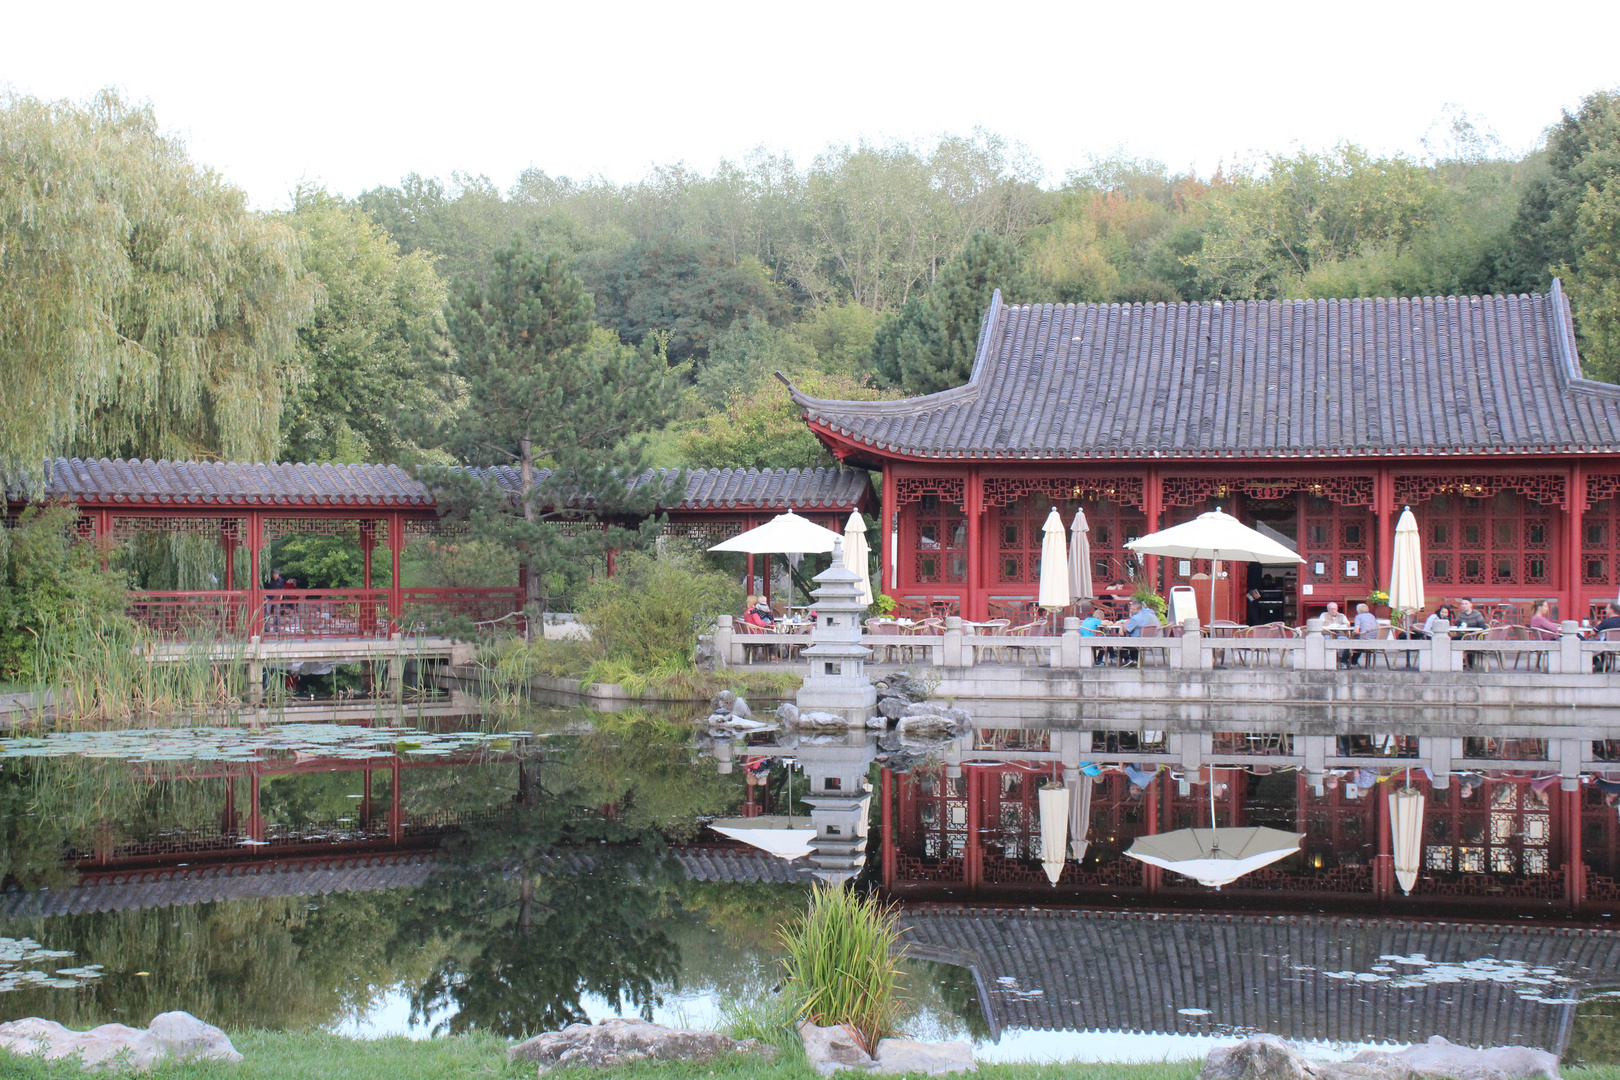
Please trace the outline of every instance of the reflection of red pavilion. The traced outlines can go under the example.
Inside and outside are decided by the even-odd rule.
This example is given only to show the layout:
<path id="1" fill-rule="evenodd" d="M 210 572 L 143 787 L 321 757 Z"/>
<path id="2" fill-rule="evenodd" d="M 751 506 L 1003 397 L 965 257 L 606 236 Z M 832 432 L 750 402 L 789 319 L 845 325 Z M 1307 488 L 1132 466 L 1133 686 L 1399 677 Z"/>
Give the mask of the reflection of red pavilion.
<path id="1" fill-rule="evenodd" d="M 1620 907 L 1620 821 L 1597 789 L 1564 790 L 1557 778 L 1538 786 L 1530 774 L 1497 772 L 1474 783 L 1456 775 L 1438 789 L 1419 771 L 1409 781 L 1426 796 L 1421 874 L 1410 898 L 1395 885 L 1388 793 L 1408 780 L 1404 771 L 1364 789 L 1344 776 L 1315 789 L 1300 771 L 1215 768 L 1218 825 L 1266 825 L 1306 834 L 1300 853 L 1241 879 L 1217 893 L 1177 876 L 1124 856 L 1135 837 L 1208 823 L 1208 770 L 1187 775 L 1185 785 L 1166 769 L 1141 788 L 1116 769 L 1092 778 L 1051 759 L 964 761 L 898 775 L 883 771 L 881 783 L 881 876 L 885 890 L 897 898 L 1082 903 L 1132 899 L 1145 904 L 1289 909 L 1360 908 L 1462 914 L 1458 904 L 1536 911 L 1594 912 Z M 1091 785 L 1085 861 L 1067 860 L 1056 887 L 1042 873 L 1037 790 L 1052 780 Z"/>

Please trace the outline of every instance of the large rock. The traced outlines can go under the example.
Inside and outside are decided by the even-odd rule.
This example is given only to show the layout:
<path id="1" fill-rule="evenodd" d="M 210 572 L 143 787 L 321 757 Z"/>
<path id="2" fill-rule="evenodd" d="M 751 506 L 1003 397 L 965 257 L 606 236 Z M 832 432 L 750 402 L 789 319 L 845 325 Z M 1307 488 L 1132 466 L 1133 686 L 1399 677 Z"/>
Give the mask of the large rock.
<path id="1" fill-rule="evenodd" d="M 1328 1063 L 1309 1060 L 1285 1041 L 1275 1036 L 1261 1034 L 1232 1047 L 1211 1052 L 1198 1080 L 1440 1080 L 1513 1080 L 1532 1077 L 1559 1080 L 1557 1056 L 1543 1051 L 1517 1046 L 1478 1050 L 1453 1044 L 1438 1036 L 1398 1052 L 1364 1051 L 1347 1063 Z"/>
<path id="2" fill-rule="evenodd" d="M 848 719 L 842 715 L 820 711 L 804 711 L 799 714 L 796 724 L 797 730 L 811 730 L 840 731 L 847 730 L 850 725 Z"/>
<path id="3" fill-rule="evenodd" d="M 904 710 L 908 704 L 905 699 L 897 697 L 884 697 L 878 701 L 878 711 L 881 716 L 889 720 L 897 720 L 904 714 Z"/>
<path id="4" fill-rule="evenodd" d="M 50 1060 L 77 1056 L 84 1068 L 117 1067 L 145 1070 L 168 1058 L 238 1062 L 243 1060 L 223 1031 L 181 1011 L 160 1014 L 146 1031 L 119 1024 L 107 1024 L 79 1033 L 52 1021 L 32 1017 L 0 1025 L 0 1048 L 21 1055 L 38 1055 Z"/>
<path id="5" fill-rule="evenodd" d="M 880 1040 L 877 1046 L 875 1072 L 896 1074 L 917 1073 L 933 1076 L 976 1072 L 976 1066 L 970 1044 L 964 1041 L 930 1043 L 891 1038 Z"/>
<path id="6" fill-rule="evenodd" d="M 738 695 L 734 695 L 730 711 L 732 716 L 745 720 L 752 719 L 752 712 L 745 698 Z"/>
<path id="7" fill-rule="evenodd" d="M 725 715 L 729 715 L 736 700 L 736 694 L 729 690 L 723 690 L 717 693 L 711 704 L 711 713 Z"/>
<path id="8" fill-rule="evenodd" d="M 804 1020 L 798 1028 L 808 1062 L 822 1077 L 829 1077 L 840 1069 L 871 1070 L 875 1064 L 874 1059 L 866 1053 L 860 1042 L 844 1025 L 819 1026 Z"/>
<path id="9" fill-rule="evenodd" d="M 537 1062 L 537 1075 L 543 1076 L 554 1066 L 616 1068 L 638 1061 L 703 1063 L 740 1053 L 754 1053 L 770 1058 L 776 1049 L 754 1040 L 732 1040 L 716 1032 L 671 1028 L 638 1019 L 614 1019 L 571 1025 L 560 1032 L 540 1034 L 507 1050 L 510 1061 Z"/>
<path id="10" fill-rule="evenodd" d="M 799 716 L 798 706 L 792 702 L 783 702 L 777 707 L 775 714 L 779 723 L 786 729 L 791 730 L 797 723 Z"/>

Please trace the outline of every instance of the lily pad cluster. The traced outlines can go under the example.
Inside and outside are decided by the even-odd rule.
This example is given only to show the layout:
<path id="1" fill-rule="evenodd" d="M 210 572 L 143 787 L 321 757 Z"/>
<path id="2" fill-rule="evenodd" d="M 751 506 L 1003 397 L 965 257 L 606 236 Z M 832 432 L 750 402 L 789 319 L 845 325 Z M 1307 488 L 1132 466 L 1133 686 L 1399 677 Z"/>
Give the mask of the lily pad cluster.
<path id="1" fill-rule="evenodd" d="M 70 958 L 74 955 L 71 951 L 46 949 L 31 938 L 0 937 L 0 992 L 44 987 L 48 988 L 69 989 L 83 985 L 90 980 L 100 977 L 103 966 L 94 964 L 81 967 L 58 967 L 51 971 L 25 966 Z"/>
<path id="2" fill-rule="evenodd" d="M 117 759 L 134 763 L 185 762 L 251 762 L 286 756 L 349 760 L 362 760 L 401 754 L 416 757 L 437 757 L 483 749 L 507 752 L 533 732 L 432 732 L 406 727 L 366 727 L 339 724 L 301 723 L 255 729 L 215 727 L 58 732 L 40 736 L 0 738 L 0 759 L 70 757 Z"/>

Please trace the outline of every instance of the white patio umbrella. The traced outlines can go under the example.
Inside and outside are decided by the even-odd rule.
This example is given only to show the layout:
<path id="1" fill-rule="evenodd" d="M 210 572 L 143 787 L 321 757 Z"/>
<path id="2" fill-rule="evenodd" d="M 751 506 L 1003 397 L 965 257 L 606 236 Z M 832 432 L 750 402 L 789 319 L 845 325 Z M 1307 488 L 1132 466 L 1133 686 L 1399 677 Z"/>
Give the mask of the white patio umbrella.
<path id="1" fill-rule="evenodd" d="M 1126 543 L 1129 549 L 1140 554 L 1192 560 L 1197 559 L 1211 560 L 1209 617 L 1214 615 L 1215 563 L 1223 560 L 1261 563 L 1267 565 L 1297 564 L 1305 561 L 1297 552 L 1249 527 L 1217 508 L 1186 522 Z"/>
<path id="2" fill-rule="evenodd" d="M 1038 597 L 1038 606 L 1048 609 L 1063 609 L 1071 603 L 1067 536 L 1060 516 L 1054 506 L 1050 511 L 1043 527 L 1043 540 Z"/>
<path id="3" fill-rule="evenodd" d="M 1426 602 L 1423 578 L 1420 537 L 1415 519 L 1410 507 L 1406 507 L 1399 518 L 1395 533 L 1389 581 L 1389 600 L 1391 608 L 1404 612 L 1409 615 L 1422 609 Z"/>
<path id="4" fill-rule="evenodd" d="M 777 553 L 792 555 L 832 552 L 835 541 L 841 539 L 841 534 L 825 528 L 797 515 L 790 510 L 766 523 L 713 546 L 708 550 L 738 552 L 766 555 L 765 578 L 768 584 L 770 577 L 770 554 Z M 750 580 L 748 588 L 752 590 L 753 584 Z"/>
<path id="5" fill-rule="evenodd" d="M 1093 785 L 1091 778 L 1082 774 L 1074 784 L 1071 793 L 1069 833 L 1070 855 L 1078 863 L 1083 861 L 1087 853 L 1089 842 L 1088 838 L 1091 815 L 1092 791 Z"/>
<path id="6" fill-rule="evenodd" d="M 869 548 L 866 538 L 866 525 L 859 511 L 852 511 L 844 530 L 843 561 L 845 567 L 859 575 L 858 597 L 863 604 L 870 605 L 873 601 L 870 581 L 869 558 Z"/>
<path id="7" fill-rule="evenodd" d="M 1394 864 L 1397 881 L 1405 894 L 1410 895 L 1421 869 L 1422 845 L 1425 799 L 1421 792 L 1408 786 L 1388 793 Z"/>
<path id="8" fill-rule="evenodd" d="M 1242 876 L 1296 852 L 1304 834 L 1261 827 L 1215 827 L 1215 781 L 1212 773 L 1208 780 L 1211 829 L 1190 828 L 1136 838 L 1126 855 L 1197 880 L 1202 884 L 1218 889 Z"/>
<path id="9" fill-rule="evenodd" d="M 710 828 L 721 834 L 748 844 L 777 857 L 790 860 L 810 855 L 816 832 L 814 828 L 794 828 L 791 819 L 782 815 L 766 815 L 752 818 L 718 819 L 710 823 Z"/>
<path id="10" fill-rule="evenodd" d="M 1092 568 L 1089 541 L 1089 524 L 1082 509 L 1077 509 L 1070 531 L 1069 569 L 1071 594 L 1073 600 L 1090 599 L 1093 595 Z"/>
<path id="11" fill-rule="evenodd" d="M 1070 791 L 1063 785 L 1043 786 L 1038 791 L 1043 868 L 1051 884 L 1055 886 L 1061 876 L 1066 857 L 1070 806 Z"/>

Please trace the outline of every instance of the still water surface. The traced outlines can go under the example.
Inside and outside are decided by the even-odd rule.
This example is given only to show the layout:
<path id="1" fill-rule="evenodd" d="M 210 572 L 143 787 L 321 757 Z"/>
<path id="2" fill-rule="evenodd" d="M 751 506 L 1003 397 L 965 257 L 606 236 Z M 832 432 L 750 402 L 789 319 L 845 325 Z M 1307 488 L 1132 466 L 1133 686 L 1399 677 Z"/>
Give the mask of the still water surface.
<path id="1" fill-rule="evenodd" d="M 810 877 L 800 866 L 717 845 L 704 820 L 734 813 L 745 798 L 744 770 L 720 772 L 682 718 L 537 710 L 504 716 L 411 714 L 351 723 L 287 723 L 262 729 L 178 728 L 0 739 L 0 1021 L 37 1014 L 80 1027 L 110 1021 L 144 1024 L 154 1013 L 180 1007 L 228 1028 L 327 1029 L 360 1036 L 487 1030 L 514 1037 L 588 1018 L 641 1014 L 665 1022 L 715 1025 L 726 1002 L 767 996 L 780 981 L 778 930 L 803 905 Z M 1620 984 L 1616 948 L 1605 933 L 1424 927 L 1327 916 L 1204 917 L 956 906 L 907 910 L 908 936 L 920 958 L 908 962 L 908 1030 L 918 1036 L 971 1038 L 985 1060 L 1193 1058 L 1255 1030 L 1275 1031 L 1333 1056 L 1440 1035 L 1471 1043 L 1523 1042 L 1567 1051 L 1570 1060 L 1613 1060 L 1619 1030 L 1602 988 Z"/>

